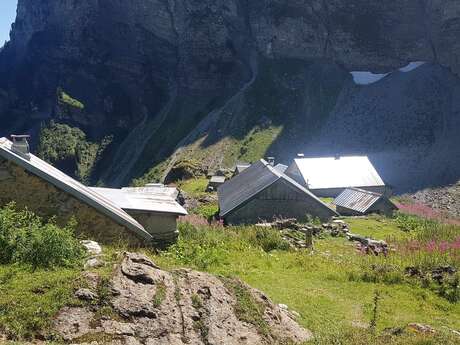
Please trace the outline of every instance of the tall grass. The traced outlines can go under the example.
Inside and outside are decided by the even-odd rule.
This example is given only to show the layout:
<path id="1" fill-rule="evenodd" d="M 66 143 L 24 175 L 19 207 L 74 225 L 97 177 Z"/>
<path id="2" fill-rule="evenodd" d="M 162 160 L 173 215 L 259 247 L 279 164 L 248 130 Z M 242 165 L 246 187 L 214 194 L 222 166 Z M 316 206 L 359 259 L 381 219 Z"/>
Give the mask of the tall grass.
<path id="1" fill-rule="evenodd" d="M 275 250 L 289 250 L 290 246 L 288 242 L 283 239 L 279 231 L 272 229 L 253 227 L 234 227 L 224 228 L 220 226 L 195 226 L 189 223 L 179 223 L 179 230 L 180 234 L 178 242 L 166 251 L 162 253 L 162 256 L 172 259 L 180 264 L 189 265 L 201 270 L 205 270 L 214 265 L 223 265 L 228 259 L 229 253 L 234 252 L 244 252 L 250 250 L 259 250 L 267 252 Z"/>
<path id="2" fill-rule="evenodd" d="M 64 227 L 59 227 L 51 220 L 46 222 L 28 210 L 18 210 L 13 202 L 3 208 L 0 208 L 0 264 L 10 264 L 14 263 L 30 265 L 33 269 L 42 268 L 50 268 L 60 266 L 71 266 L 77 263 L 84 256 L 84 250 L 74 235 L 74 231 L 76 224 L 73 220 Z"/>

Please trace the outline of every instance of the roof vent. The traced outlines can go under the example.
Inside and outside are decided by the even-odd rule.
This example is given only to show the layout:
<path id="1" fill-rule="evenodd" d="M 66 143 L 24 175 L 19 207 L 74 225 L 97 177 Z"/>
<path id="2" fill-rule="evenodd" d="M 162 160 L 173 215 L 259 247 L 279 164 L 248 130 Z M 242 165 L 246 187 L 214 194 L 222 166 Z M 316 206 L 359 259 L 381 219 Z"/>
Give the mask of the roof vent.
<path id="1" fill-rule="evenodd" d="M 275 164 L 275 157 L 267 157 L 267 161 L 269 165 L 274 166 Z"/>
<path id="2" fill-rule="evenodd" d="M 304 158 L 305 156 L 306 155 L 302 153 L 298 153 L 297 156 L 299 158 Z"/>
<path id="3" fill-rule="evenodd" d="M 12 151 L 18 154 L 27 159 L 30 159 L 30 147 L 28 141 L 30 137 L 29 135 L 11 135 L 12 140 L 13 142 L 12 147 Z"/>

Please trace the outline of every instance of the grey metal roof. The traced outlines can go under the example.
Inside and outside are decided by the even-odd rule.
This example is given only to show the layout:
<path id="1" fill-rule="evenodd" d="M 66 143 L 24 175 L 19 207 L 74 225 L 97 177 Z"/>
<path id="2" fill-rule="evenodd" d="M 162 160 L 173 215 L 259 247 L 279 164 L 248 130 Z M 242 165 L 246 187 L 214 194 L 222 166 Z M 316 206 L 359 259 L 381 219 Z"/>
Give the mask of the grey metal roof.
<path id="1" fill-rule="evenodd" d="M 359 187 L 384 186 L 384 183 L 367 156 L 349 156 L 337 158 L 333 157 L 313 158 L 298 158 L 294 160 L 294 164 L 298 167 L 306 186 L 310 189 L 323 189 L 336 188 Z"/>
<path id="2" fill-rule="evenodd" d="M 117 189 L 93 187 L 90 189 L 110 200 L 124 210 L 130 210 L 172 214 L 177 215 L 187 215 L 187 211 L 182 206 L 178 204 L 175 198 L 171 197 L 170 188 L 166 187 L 160 188 L 129 188 Z"/>
<path id="3" fill-rule="evenodd" d="M 251 164 L 249 163 L 239 163 L 237 164 L 235 169 L 238 174 L 242 172 L 251 166 Z"/>
<path id="4" fill-rule="evenodd" d="M 288 168 L 288 166 L 284 165 L 280 163 L 278 164 L 273 168 L 275 169 L 281 173 L 284 173 Z"/>
<path id="5" fill-rule="evenodd" d="M 359 212 L 364 213 L 370 209 L 373 205 L 383 197 L 384 195 L 356 188 L 347 188 L 335 199 L 333 203 L 338 206 L 339 206 Z"/>
<path id="6" fill-rule="evenodd" d="M 142 187 L 123 187 L 122 190 L 127 191 L 134 193 L 147 193 L 154 194 L 157 196 L 167 197 L 171 198 L 174 200 L 178 199 L 179 191 L 176 187 L 170 187 L 166 186 L 163 184 L 147 184 L 146 186 Z"/>
<path id="7" fill-rule="evenodd" d="M 20 166 L 31 173 L 41 178 L 59 189 L 64 191 L 97 210 L 112 219 L 117 223 L 125 227 L 141 237 L 149 241 L 152 240 L 152 236 L 133 218 L 115 204 L 74 179 L 35 156 L 31 154 L 27 158 L 12 151 L 12 142 L 5 138 L 0 138 L 0 156 Z"/>
<path id="8" fill-rule="evenodd" d="M 300 191 L 306 194 L 330 210 L 334 214 L 338 214 L 304 187 L 286 175 L 276 169 L 262 159 L 254 164 L 218 188 L 218 193 L 220 212 L 220 216 L 223 217 L 280 179 L 283 179 Z"/>
<path id="9" fill-rule="evenodd" d="M 221 184 L 225 182 L 226 181 L 226 177 L 224 176 L 218 176 L 214 175 L 216 176 L 212 176 L 210 180 L 211 183 Z"/>

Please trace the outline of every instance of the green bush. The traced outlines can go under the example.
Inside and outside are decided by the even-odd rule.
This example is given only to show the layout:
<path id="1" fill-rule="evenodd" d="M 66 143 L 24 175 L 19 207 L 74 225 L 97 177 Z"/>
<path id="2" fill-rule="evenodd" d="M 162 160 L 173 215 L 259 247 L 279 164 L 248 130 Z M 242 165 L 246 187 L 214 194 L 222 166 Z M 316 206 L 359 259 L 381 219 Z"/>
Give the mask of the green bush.
<path id="1" fill-rule="evenodd" d="M 215 203 L 210 203 L 208 204 L 203 204 L 192 210 L 191 213 L 194 214 L 200 215 L 207 219 L 207 220 L 211 220 L 218 212 L 219 210 L 219 206 Z"/>
<path id="2" fill-rule="evenodd" d="M 77 263 L 84 256 L 84 249 L 74 235 L 74 230 L 76 225 L 75 221 L 71 221 L 64 227 L 57 226 L 53 220 L 46 222 L 26 209 L 24 210 L 17 210 L 15 204 L 12 203 L 0 209 L 0 264 L 6 264 L 19 263 L 29 265 L 34 268 L 49 268 L 61 266 L 71 266 Z"/>
<path id="3" fill-rule="evenodd" d="M 398 227 L 402 230 L 408 232 L 417 230 L 422 227 L 427 225 L 425 224 L 428 223 L 434 223 L 434 222 L 412 215 L 402 213 L 398 213 L 395 219 L 395 221 Z"/>
<path id="4" fill-rule="evenodd" d="M 254 227 L 255 228 L 248 232 L 249 237 L 249 241 L 252 245 L 260 247 L 266 252 L 269 252 L 275 250 L 288 250 L 290 247 L 289 243 L 283 239 L 279 231 L 275 229 Z"/>

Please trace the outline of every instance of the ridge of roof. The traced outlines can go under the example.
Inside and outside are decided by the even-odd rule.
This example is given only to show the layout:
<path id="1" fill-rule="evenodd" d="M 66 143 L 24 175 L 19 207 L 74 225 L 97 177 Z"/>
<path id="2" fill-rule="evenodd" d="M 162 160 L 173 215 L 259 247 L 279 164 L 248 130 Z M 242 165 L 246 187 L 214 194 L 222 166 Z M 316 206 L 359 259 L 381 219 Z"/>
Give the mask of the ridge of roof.
<path id="1" fill-rule="evenodd" d="M 174 198 L 166 194 L 161 194 L 146 190 L 147 191 L 137 190 L 133 188 L 124 189 L 126 188 L 118 189 L 112 188 L 90 187 L 91 190 L 109 199 L 123 210 L 142 211 L 171 214 L 182 216 L 189 214 Z"/>
<path id="2" fill-rule="evenodd" d="M 304 193 L 308 195 L 320 203 L 324 206 L 328 208 L 332 211 L 338 216 L 339 215 L 337 212 L 315 195 L 306 188 L 296 181 L 287 175 L 279 171 L 273 167 L 269 165 L 268 164 L 268 168 L 277 173 L 280 177 L 296 187 L 298 189 Z"/>
<path id="3" fill-rule="evenodd" d="M 255 167 L 254 169 L 258 167 L 262 168 L 262 166 L 271 174 L 272 178 L 268 180 L 259 187 L 253 190 L 231 206 L 224 210 L 220 212 L 220 216 L 223 217 L 240 206 L 242 204 L 270 186 L 277 181 L 281 179 L 285 180 L 287 182 L 303 193 L 306 194 L 330 210 L 335 214 L 338 215 L 338 213 L 322 201 L 307 189 L 291 178 L 285 174 L 276 169 L 266 161 L 264 159 L 260 159 L 257 163 L 255 163 L 250 167 L 240 174 L 236 176 L 232 179 L 228 181 L 222 186 L 218 188 L 218 194 L 222 194 L 226 188 L 231 188 L 230 182 L 233 186 L 239 183 L 237 182 L 243 181 L 245 177 L 248 173 L 247 171 L 251 172 L 251 167 Z M 221 199 L 219 196 L 219 206 L 221 206 Z"/>
<path id="4" fill-rule="evenodd" d="M 0 139 L 0 156 L 4 157 L 6 160 L 11 161 L 33 174 L 39 177 L 63 191 L 94 208 L 120 225 L 125 227 L 134 233 L 146 240 L 150 241 L 154 238 L 144 229 L 144 227 L 128 214 L 112 202 L 103 196 L 91 190 L 91 189 L 34 155 L 30 153 L 30 158 L 25 158 L 16 153 L 12 149 L 12 142 L 4 137 Z"/>

